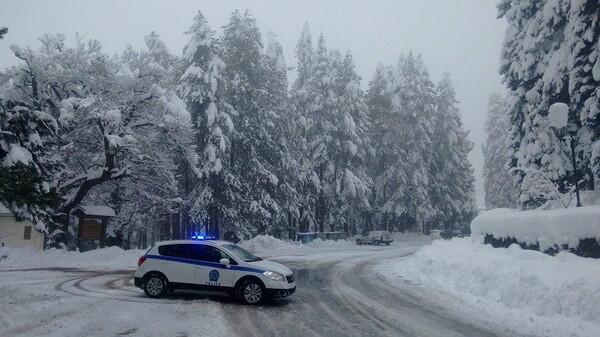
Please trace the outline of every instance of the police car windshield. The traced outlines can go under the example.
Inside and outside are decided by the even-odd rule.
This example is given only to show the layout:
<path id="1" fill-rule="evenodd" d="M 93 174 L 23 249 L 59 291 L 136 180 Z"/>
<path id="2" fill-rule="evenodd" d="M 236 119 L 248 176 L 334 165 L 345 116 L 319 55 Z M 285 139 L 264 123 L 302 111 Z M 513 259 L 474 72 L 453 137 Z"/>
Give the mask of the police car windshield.
<path id="1" fill-rule="evenodd" d="M 245 262 L 251 262 L 263 260 L 260 258 L 255 256 L 251 253 L 240 247 L 234 244 L 227 244 L 222 246 L 241 259 Z"/>

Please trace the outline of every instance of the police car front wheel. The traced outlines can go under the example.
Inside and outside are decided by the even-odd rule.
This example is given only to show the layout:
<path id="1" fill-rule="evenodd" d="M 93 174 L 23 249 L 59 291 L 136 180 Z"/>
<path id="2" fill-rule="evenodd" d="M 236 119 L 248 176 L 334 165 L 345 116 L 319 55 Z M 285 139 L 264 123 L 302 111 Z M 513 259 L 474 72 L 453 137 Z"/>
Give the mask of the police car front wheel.
<path id="1" fill-rule="evenodd" d="M 264 300 L 265 296 L 265 291 L 262 285 L 258 282 L 254 280 L 245 281 L 241 287 L 240 296 L 242 301 L 247 304 L 258 304 Z"/>

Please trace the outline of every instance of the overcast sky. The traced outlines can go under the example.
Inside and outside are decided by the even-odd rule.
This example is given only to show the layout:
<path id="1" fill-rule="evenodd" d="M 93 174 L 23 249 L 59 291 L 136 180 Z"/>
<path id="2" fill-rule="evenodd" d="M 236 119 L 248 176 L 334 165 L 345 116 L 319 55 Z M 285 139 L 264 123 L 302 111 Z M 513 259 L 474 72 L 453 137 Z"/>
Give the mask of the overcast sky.
<path id="1" fill-rule="evenodd" d="M 471 138 L 476 144 L 470 156 L 476 175 L 479 204 L 483 206 L 482 160 L 481 147 L 488 97 L 491 92 L 503 90 L 498 72 L 500 51 L 506 25 L 504 20 L 497 20 L 496 0 L 372 0 L 368 1 L 346 0 L 303 0 L 297 1 L 275 0 L 209 0 L 143 0 L 129 1 L 107 0 L 0 0 L 0 26 L 9 27 L 9 33 L 0 43 L 0 68 L 14 65 L 17 61 L 7 46 L 12 45 L 39 47 L 37 38 L 44 33 L 64 33 L 72 43 L 76 33 L 99 40 L 108 53 L 119 53 L 130 43 L 136 50 L 144 47 L 143 37 L 151 31 L 157 31 L 172 53 L 180 55 L 188 38 L 182 33 L 189 28 L 192 19 L 198 10 L 202 11 L 212 28 L 219 33 L 234 9 L 248 9 L 256 18 L 265 38 L 267 30 L 276 33 L 283 46 L 288 66 L 295 66 L 294 49 L 304 23 L 308 21 L 314 42 L 320 33 L 324 34 L 329 48 L 351 51 L 365 89 L 378 63 L 395 64 L 399 54 L 411 51 L 422 54 L 435 84 L 444 72 L 449 70 L 456 89 L 465 128 L 471 131 Z M 292 70 L 290 80 L 296 76 Z"/>

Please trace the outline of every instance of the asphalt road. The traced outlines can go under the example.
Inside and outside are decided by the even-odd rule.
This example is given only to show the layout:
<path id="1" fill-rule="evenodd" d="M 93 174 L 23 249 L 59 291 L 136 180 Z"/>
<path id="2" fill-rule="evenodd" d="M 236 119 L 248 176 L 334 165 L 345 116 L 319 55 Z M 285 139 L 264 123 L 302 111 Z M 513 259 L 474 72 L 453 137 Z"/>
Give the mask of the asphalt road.
<path id="1" fill-rule="evenodd" d="M 229 322 L 239 336 L 401 336 L 425 336 L 429 337 L 442 336 L 502 336 L 488 329 L 475 325 L 478 320 L 475 316 L 465 319 L 458 314 L 462 310 L 449 310 L 448 306 L 442 304 L 436 294 L 426 293 L 417 285 L 406 283 L 392 285 L 372 270 L 372 266 L 383 260 L 411 254 L 411 249 L 399 249 L 400 243 L 393 243 L 397 246 L 359 247 L 351 254 L 342 255 L 339 259 L 329 258 L 325 262 L 313 261 L 294 261 L 293 257 L 278 259 L 292 268 L 296 276 L 298 291 L 289 298 L 270 302 L 260 306 L 241 306 L 235 303 L 223 304 Z M 512 332 L 505 335 L 515 336 Z"/>

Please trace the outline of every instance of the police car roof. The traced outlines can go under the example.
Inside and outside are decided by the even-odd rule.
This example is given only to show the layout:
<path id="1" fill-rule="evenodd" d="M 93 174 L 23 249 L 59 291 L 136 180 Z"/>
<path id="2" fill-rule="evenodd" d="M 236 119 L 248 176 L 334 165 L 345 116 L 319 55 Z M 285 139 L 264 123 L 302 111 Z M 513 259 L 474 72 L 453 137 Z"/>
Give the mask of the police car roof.
<path id="1" fill-rule="evenodd" d="M 155 245 L 160 246 L 168 244 L 201 244 L 199 243 L 217 245 L 232 244 L 231 242 L 220 240 L 205 239 L 201 240 L 194 240 L 188 239 L 190 240 L 172 240 L 156 242 Z"/>

